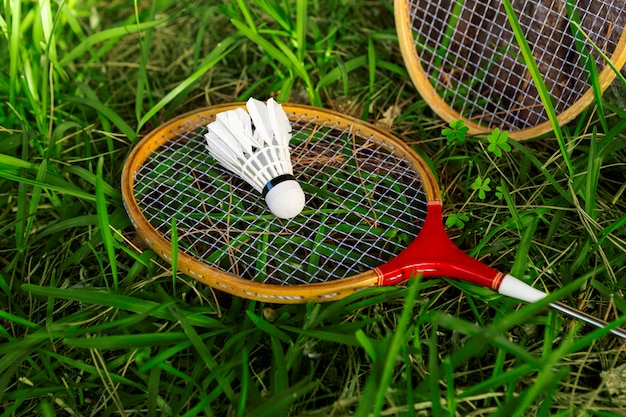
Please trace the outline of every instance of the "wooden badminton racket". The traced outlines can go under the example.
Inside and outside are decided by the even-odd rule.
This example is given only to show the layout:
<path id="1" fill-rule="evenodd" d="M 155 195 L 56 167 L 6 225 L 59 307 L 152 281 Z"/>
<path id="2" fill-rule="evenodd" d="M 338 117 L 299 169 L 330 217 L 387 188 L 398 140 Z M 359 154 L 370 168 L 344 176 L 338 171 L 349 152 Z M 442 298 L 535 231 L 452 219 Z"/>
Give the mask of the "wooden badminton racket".
<path id="1" fill-rule="evenodd" d="M 290 220 L 279 219 L 268 211 L 262 196 L 244 181 L 232 175 L 213 160 L 206 150 L 204 134 L 217 113 L 244 106 L 240 103 L 211 107 L 178 117 L 148 134 L 132 151 L 123 169 L 122 192 L 126 209 L 140 237 L 164 259 L 172 262 L 172 225 L 176 227 L 177 268 L 186 274 L 212 287 L 241 297 L 278 303 L 302 303 L 310 300 L 331 301 L 366 288 L 396 284 L 416 275 L 453 277 L 491 288 L 505 295 L 529 302 L 543 298 L 546 294 L 509 275 L 499 272 L 465 254 L 452 243 L 444 231 L 438 185 L 427 164 L 407 145 L 391 135 L 363 122 L 329 111 L 298 105 L 283 105 L 292 125 L 291 153 L 294 173 L 306 195 L 306 205 L 301 214 Z M 551 307 L 602 328 L 604 322 L 560 303 L 552 303 Z M 626 338 L 626 332 L 614 328 L 614 333 Z"/>
<path id="2" fill-rule="evenodd" d="M 488 132 L 497 127 L 509 131 L 512 138 L 525 139 L 539 136 L 551 130 L 552 126 L 512 30 L 502 0 L 394 0 L 395 20 L 402 54 L 411 78 L 421 96 L 438 115 L 446 121 L 464 120 L 472 133 Z M 593 101 L 594 93 L 590 78 L 590 65 L 596 65 L 600 89 L 604 91 L 615 77 L 615 72 L 602 56 L 608 57 L 616 68 L 621 68 L 626 61 L 626 0 L 543 0 L 539 1 L 512 1 L 512 6 L 548 91 L 560 126 L 571 120 Z"/>

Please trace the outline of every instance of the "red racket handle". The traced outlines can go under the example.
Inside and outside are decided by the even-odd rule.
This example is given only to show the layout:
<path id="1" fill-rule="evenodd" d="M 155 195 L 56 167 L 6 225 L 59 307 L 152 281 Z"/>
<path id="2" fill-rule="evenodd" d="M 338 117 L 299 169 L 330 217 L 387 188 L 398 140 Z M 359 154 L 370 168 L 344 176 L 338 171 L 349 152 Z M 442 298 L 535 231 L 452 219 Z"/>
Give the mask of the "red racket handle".
<path id="1" fill-rule="evenodd" d="M 450 239 L 444 229 L 442 219 L 442 204 L 438 201 L 433 201 L 428 204 L 427 215 L 421 231 L 413 242 L 395 258 L 377 268 L 380 285 L 392 285 L 406 280 L 416 272 L 426 277 L 442 276 L 460 279 L 497 290 L 503 277 L 502 273 L 472 258 L 459 249 Z"/>

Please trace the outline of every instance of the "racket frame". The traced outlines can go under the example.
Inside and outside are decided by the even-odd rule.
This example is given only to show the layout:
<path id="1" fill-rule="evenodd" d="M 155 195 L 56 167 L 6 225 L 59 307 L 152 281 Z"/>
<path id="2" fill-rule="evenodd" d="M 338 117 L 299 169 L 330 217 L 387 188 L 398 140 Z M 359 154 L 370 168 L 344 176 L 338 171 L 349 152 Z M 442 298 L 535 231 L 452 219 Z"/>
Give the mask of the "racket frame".
<path id="1" fill-rule="evenodd" d="M 397 277 L 388 280 L 381 276 L 381 271 L 377 268 L 349 277 L 326 282 L 301 285 L 274 285 L 255 282 L 221 270 L 205 263 L 180 250 L 177 255 L 177 268 L 185 274 L 209 286 L 240 297 L 279 303 L 302 303 L 310 300 L 328 301 L 342 298 L 353 292 L 382 285 L 390 285 L 402 280 Z M 162 258 L 171 263 L 172 257 L 172 244 L 150 224 L 142 212 L 134 195 L 135 175 L 142 165 L 159 147 L 184 133 L 188 121 L 213 116 L 221 112 L 245 107 L 245 103 L 232 103 L 214 106 L 190 112 L 172 119 L 146 135 L 129 154 L 122 173 L 121 188 L 125 208 L 140 238 Z M 294 104 L 281 104 L 288 115 L 295 114 L 308 120 L 315 119 L 321 120 L 330 125 L 348 129 L 357 126 L 359 134 L 364 136 L 383 137 L 386 144 L 393 147 L 393 154 L 400 154 L 413 164 L 413 168 L 420 174 L 428 203 L 441 207 L 437 182 L 426 162 L 415 153 L 408 145 L 381 129 L 357 119 L 332 111 Z M 433 265 L 425 269 L 441 270 Z M 454 245 L 450 242 L 451 246 L 461 253 Z M 439 224 L 443 232 L 443 227 L 440 219 Z M 467 256 L 462 254 L 473 262 L 477 262 Z M 397 271 L 404 277 L 404 272 Z"/>

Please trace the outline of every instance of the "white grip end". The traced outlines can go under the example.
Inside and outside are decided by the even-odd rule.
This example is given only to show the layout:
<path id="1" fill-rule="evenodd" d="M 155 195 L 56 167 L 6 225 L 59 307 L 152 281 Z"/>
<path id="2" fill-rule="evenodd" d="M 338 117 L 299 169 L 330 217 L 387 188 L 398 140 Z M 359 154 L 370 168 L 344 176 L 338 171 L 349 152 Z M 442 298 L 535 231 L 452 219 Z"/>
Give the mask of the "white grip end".
<path id="1" fill-rule="evenodd" d="M 545 293 L 532 287 L 509 274 L 507 274 L 503 279 L 499 288 L 498 287 L 498 292 L 503 295 L 527 302 L 533 303 L 546 297 Z"/>

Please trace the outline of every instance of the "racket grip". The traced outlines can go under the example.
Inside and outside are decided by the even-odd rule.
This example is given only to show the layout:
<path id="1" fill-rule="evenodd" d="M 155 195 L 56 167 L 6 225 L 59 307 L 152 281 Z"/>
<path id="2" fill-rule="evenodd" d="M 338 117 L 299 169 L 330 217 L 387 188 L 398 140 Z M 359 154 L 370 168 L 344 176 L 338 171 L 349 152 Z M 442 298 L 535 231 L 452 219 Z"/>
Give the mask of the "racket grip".
<path id="1" fill-rule="evenodd" d="M 509 274 L 506 274 L 502 280 L 498 289 L 497 289 L 500 294 L 523 301 L 532 303 L 544 298 L 547 294 L 525 283 Z"/>

